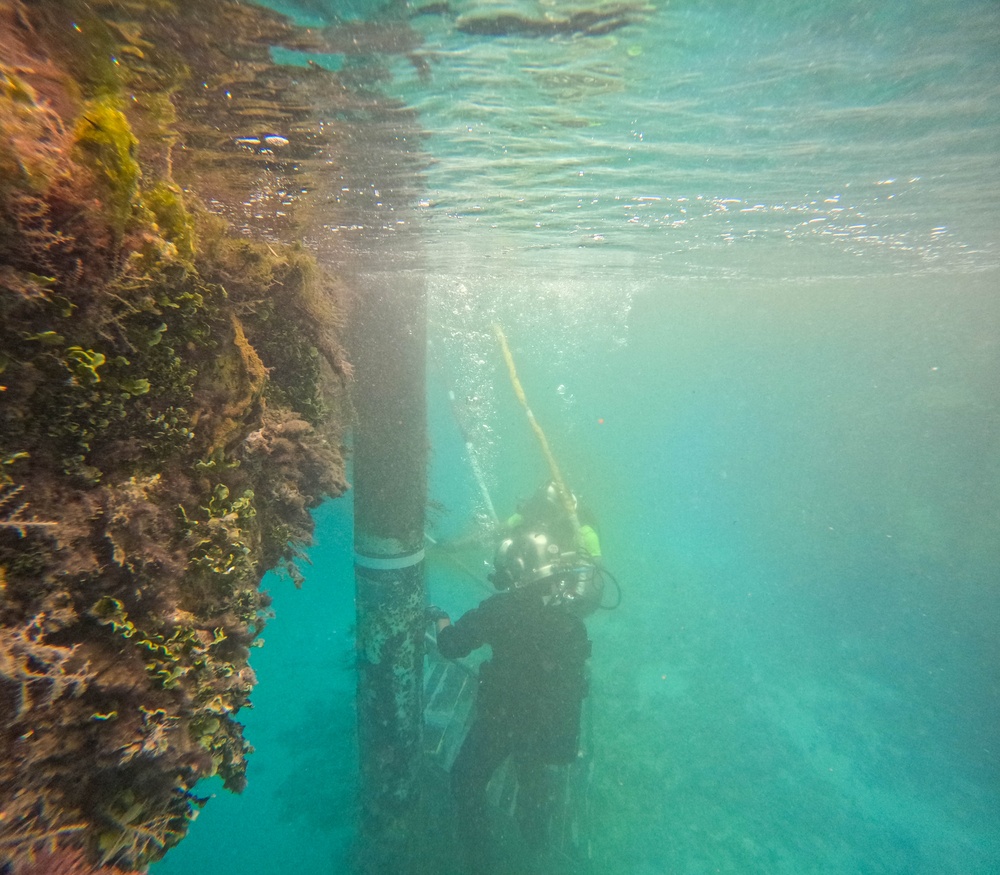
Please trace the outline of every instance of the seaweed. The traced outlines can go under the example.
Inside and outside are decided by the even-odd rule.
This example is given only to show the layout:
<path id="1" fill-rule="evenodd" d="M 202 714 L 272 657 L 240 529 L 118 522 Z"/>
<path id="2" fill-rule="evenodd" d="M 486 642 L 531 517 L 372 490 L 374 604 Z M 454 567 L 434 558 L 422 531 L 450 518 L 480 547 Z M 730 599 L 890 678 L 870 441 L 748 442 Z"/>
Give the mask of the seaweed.
<path id="1" fill-rule="evenodd" d="M 302 582 L 295 561 L 312 535 L 311 507 L 347 489 L 340 440 L 342 394 L 351 372 L 338 343 L 341 288 L 300 245 L 263 236 L 251 223 L 239 231 L 203 205 L 208 200 L 233 220 L 260 173 L 295 173 L 260 155 L 242 156 L 242 180 L 218 168 L 236 153 L 199 115 L 206 99 L 236 80 L 251 83 L 269 113 L 308 125 L 307 99 L 293 99 L 296 79 L 269 61 L 268 44 L 308 39 L 274 13 L 229 1 L 0 1 L 0 259 L 0 799 L 0 862 L 19 872 L 138 871 L 179 841 L 205 801 L 191 792 L 200 778 L 218 774 L 232 791 L 243 789 L 249 746 L 238 718 L 256 682 L 248 660 L 266 620 L 269 597 L 260 590 L 262 574 L 277 565 Z M 237 131 L 251 109 L 243 102 L 220 127 Z M 332 75 L 310 71 L 309 88 Z M 224 33 L 226 52 L 213 42 Z"/>

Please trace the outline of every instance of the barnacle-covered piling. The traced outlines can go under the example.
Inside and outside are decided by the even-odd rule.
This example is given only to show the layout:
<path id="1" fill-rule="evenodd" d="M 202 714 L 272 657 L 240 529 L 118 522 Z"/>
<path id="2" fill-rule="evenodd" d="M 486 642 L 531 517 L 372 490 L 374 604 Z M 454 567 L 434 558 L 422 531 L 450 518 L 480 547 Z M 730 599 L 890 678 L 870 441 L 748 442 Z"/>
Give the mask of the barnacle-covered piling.
<path id="1" fill-rule="evenodd" d="M 366 388 L 357 395 L 354 452 L 355 498 L 355 551 L 358 675 L 358 734 L 361 775 L 362 857 L 359 870 L 374 873 L 392 870 L 403 874 L 422 871 L 419 851 L 422 843 L 420 772 L 422 759 L 424 623 L 424 510 L 426 502 L 426 413 L 425 408 L 426 290 L 419 277 L 405 271 L 390 271 L 366 275 L 367 294 L 355 313 L 357 375 Z"/>

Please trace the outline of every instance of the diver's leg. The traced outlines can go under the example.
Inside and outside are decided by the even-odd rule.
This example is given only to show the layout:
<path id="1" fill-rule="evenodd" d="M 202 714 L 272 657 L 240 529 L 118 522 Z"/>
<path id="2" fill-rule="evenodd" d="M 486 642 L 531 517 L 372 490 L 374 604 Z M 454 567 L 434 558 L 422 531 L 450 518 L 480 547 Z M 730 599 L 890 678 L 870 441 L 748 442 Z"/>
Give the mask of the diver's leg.
<path id="1" fill-rule="evenodd" d="M 510 752 L 511 736 L 497 721 L 481 718 L 473 723 L 451 769 L 451 787 L 456 810 L 457 837 L 463 853 L 469 875 L 484 875 L 492 870 L 492 844 L 490 840 L 490 821 L 487 805 L 486 788 L 493 773 Z"/>
<path id="2" fill-rule="evenodd" d="M 550 771 L 543 760 L 529 749 L 516 758 L 518 780 L 516 816 L 523 840 L 530 850 L 538 851 L 548 843 L 549 824 L 552 814 L 552 784 Z"/>

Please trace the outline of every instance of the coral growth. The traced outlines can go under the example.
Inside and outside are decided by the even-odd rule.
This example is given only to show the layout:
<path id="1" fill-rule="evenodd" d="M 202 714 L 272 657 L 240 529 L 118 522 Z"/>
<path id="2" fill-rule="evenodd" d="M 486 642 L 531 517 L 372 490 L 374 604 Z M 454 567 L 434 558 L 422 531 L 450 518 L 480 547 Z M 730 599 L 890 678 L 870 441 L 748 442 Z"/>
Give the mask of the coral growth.
<path id="1" fill-rule="evenodd" d="M 267 44 L 294 32 L 278 15 L 227 0 L 130 3 L 72 0 L 0 1 L 0 368 L 0 871 L 65 873 L 139 869 L 179 841 L 205 801 L 191 794 L 198 779 L 219 774 L 231 790 L 243 789 L 248 746 L 236 717 L 256 682 L 247 658 L 263 625 L 268 599 L 258 588 L 265 569 L 283 564 L 298 583 L 294 559 L 312 533 L 311 507 L 346 490 L 339 436 L 339 394 L 349 373 L 336 340 L 339 317 L 337 288 L 302 247 L 234 235 L 226 221 L 208 212 L 196 197 L 208 185 L 214 204 L 245 203 L 246 195 L 212 177 L 212 149 L 202 141 L 185 160 L 182 183 L 173 157 L 176 143 L 197 140 L 197 122 L 181 131 L 178 120 L 222 82 L 252 70 L 258 83 L 291 81 L 267 60 Z M 221 31 L 230 39 L 227 55 L 210 42 Z"/>

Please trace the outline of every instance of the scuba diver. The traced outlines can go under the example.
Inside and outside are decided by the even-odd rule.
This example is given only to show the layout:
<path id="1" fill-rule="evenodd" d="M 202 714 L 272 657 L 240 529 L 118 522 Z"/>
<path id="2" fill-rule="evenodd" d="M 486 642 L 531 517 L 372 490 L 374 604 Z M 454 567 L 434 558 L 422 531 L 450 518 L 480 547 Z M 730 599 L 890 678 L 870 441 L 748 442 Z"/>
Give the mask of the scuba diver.
<path id="1" fill-rule="evenodd" d="M 601 548 L 596 519 L 590 509 L 578 501 L 576 495 L 566 490 L 565 500 L 556 482 L 550 480 L 519 506 L 517 510 L 505 523 L 505 534 L 540 532 L 545 534 L 557 544 L 568 549 L 575 544 L 581 553 L 587 556 L 597 564 L 601 565 Z"/>
<path id="2" fill-rule="evenodd" d="M 550 816 L 547 766 L 569 764 L 578 758 L 582 701 L 587 692 L 586 663 L 592 648 L 582 619 L 600 606 L 603 579 L 596 565 L 601 552 L 595 529 L 574 536 L 557 504 L 546 497 L 547 487 L 508 521 L 509 534 L 498 547 L 491 579 L 498 592 L 452 623 L 448 614 L 434 606 L 428 608 L 428 619 L 436 623 L 438 649 L 444 657 L 455 660 L 489 644 L 493 658 L 481 666 L 475 718 L 452 768 L 451 781 L 459 839 L 470 875 L 487 875 L 492 864 L 486 790 L 493 773 L 509 755 L 514 757 L 518 781 L 516 817 L 524 845 L 536 853 L 545 847 Z"/>

